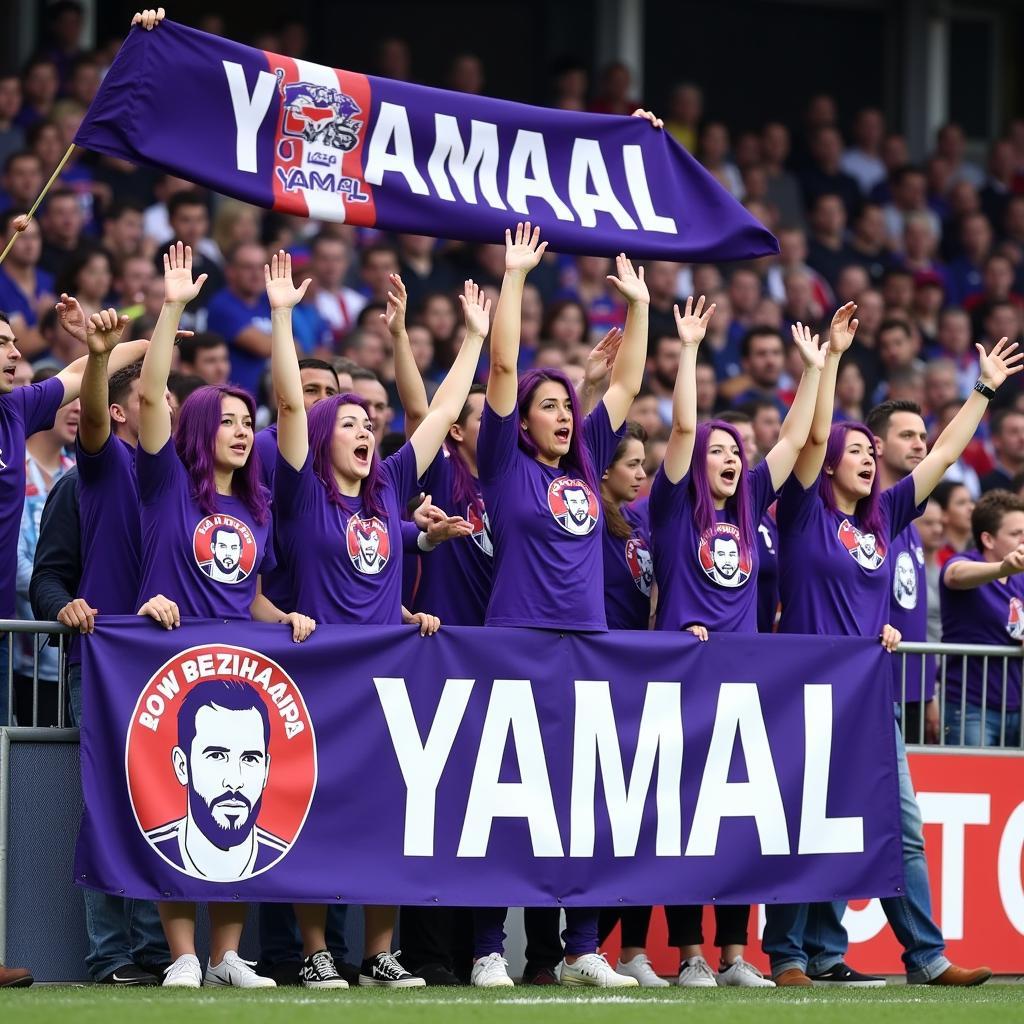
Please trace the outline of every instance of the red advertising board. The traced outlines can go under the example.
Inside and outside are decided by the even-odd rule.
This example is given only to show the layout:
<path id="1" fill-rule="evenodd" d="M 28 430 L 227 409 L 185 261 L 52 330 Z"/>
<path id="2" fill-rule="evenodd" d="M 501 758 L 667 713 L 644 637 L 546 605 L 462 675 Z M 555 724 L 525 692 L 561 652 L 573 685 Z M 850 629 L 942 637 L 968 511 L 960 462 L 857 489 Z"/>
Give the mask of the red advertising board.
<path id="1" fill-rule="evenodd" d="M 909 755 L 911 771 L 925 823 L 925 849 L 929 867 L 933 915 L 946 938 L 948 959 L 963 966 L 987 965 L 1000 974 L 1024 974 L 1024 755 L 951 753 L 936 750 Z M 859 970 L 890 974 L 902 974 L 901 947 L 892 934 L 878 899 L 850 904 L 844 922 L 850 938 L 849 963 Z M 647 950 L 657 972 L 670 976 L 678 970 L 678 952 L 667 947 L 665 921 L 660 909 L 654 911 Z M 763 908 L 752 909 L 747 959 L 768 973 L 768 959 L 761 953 L 759 937 L 763 923 Z M 711 945 L 715 932 L 713 912 L 706 908 L 704 918 L 705 956 L 717 969 L 717 953 Z M 603 948 L 612 960 L 618 953 L 617 930 Z"/>

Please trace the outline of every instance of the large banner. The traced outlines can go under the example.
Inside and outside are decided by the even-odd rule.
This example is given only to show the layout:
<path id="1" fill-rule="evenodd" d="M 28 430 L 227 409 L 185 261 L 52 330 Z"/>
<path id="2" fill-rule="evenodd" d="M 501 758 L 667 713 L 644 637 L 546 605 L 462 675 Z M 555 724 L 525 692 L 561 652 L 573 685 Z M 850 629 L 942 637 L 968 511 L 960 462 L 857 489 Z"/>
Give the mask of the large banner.
<path id="1" fill-rule="evenodd" d="M 86 716 L 82 732 L 83 821 L 76 854 L 78 883 L 138 898 L 475 905 L 587 905 L 786 902 L 895 895 L 903 885 L 898 799 L 887 656 L 875 641 L 843 638 L 720 635 L 703 644 L 684 634 L 621 632 L 587 636 L 523 630 L 447 628 L 426 639 L 409 627 L 319 627 L 306 643 L 295 645 L 287 628 L 247 623 L 189 623 L 170 633 L 141 618 L 103 619 L 83 645 Z"/>
<path id="2" fill-rule="evenodd" d="M 540 224 L 554 251 L 681 260 L 737 260 L 777 253 L 776 239 L 667 133 L 635 118 L 557 111 L 358 74 L 266 52 L 166 21 L 150 32 L 133 29 L 119 52 L 74 141 L 95 151 L 155 166 L 228 195 L 291 214 L 445 238 L 501 243 L 506 228 L 524 218 Z"/>

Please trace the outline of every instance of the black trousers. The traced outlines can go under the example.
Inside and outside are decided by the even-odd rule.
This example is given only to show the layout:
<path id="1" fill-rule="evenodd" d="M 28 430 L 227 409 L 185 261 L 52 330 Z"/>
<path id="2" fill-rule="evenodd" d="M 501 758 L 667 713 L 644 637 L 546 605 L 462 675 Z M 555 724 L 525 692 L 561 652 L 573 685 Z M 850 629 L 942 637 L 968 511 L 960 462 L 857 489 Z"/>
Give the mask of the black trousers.
<path id="1" fill-rule="evenodd" d="M 443 907 L 404 906 L 400 908 L 399 923 L 403 966 L 412 973 L 428 965 L 439 964 L 456 974 L 460 979 L 468 983 L 473 961 L 473 922 L 471 910 L 467 908 Z"/>
<path id="2" fill-rule="evenodd" d="M 31 675 L 14 674 L 14 713 L 19 725 L 29 727 L 33 726 L 34 689 Z M 58 724 L 58 685 L 56 681 L 40 680 L 38 686 L 39 705 L 36 724 L 40 727 L 52 727 Z M 1 685 L 6 686 L 6 678 Z"/>
<path id="3" fill-rule="evenodd" d="M 668 928 L 668 945 L 678 947 L 703 944 L 702 924 L 703 906 L 666 906 L 665 911 Z M 720 948 L 729 945 L 747 945 L 747 925 L 751 906 L 715 905 L 716 929 L 714 945 Z"/>
<path id="4" fill-rule="evenodd" d="M 621 922 L 621 947 L 645 948 L 647 944 L 647 937 L 652 911 L 651 906 L 632 906 L 634 907 L 606 908 L 601 910 L 599 920 L 599 944 L 603 945 L 617 923 Z"/>

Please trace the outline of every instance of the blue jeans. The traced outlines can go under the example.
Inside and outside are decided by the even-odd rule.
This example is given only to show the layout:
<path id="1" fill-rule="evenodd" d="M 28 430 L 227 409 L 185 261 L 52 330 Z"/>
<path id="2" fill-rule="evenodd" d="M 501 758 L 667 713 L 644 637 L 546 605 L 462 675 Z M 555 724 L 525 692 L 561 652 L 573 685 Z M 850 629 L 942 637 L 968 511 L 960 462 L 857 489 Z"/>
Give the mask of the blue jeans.
<path id="1" fill-rule="evenodd" d="M 905 895 L 881 899 L 881 904 L 894 934 L 904 948 L 902 957 L 909 983 L 924 983 L 936 977 L 949 967 L 942 935 L 931 914 L 929 877 L 924 851 L 922 819 L 914 791 L 898 719 L 895 723 L 897 763 L 900 795 L 902 842 L 905 879 Z M 813 975 L 822 973 L 844 959 L 848 946 L 848 938 L 841 921 L 846 905 L 844 901 L 827 903 L 767 907 L 763 949 L 770 957 L 774 976 L 794 966 Z"/>
<path id="2" fill-rule="evenodd" d="M 291 903 L 267 903 L 259 905 L 260 964 L 271 965 L 300 962 L 304 959 L 302 942 L 295 914 Z M 348 907 L 344 904 L 329 904 L 327 908 L 326 931 L 327 948 L 337 962 L 345 961 L 348 951 L 345 939 L 345 926 Z"/>
<path id="3" fill-rule="evenodd" d="M 170 954 L 155 904 L 148 901 L 128 899 L 90 889 L 83 889 L 89 950 L 86 963 L 90 975 L 96 982 L 118 968 L 134 963 L 150 966 L 170 962 Z M 81 664 L 70 666 L 69 683 L 72 725 L 80 725 L 82 712 Z"/>
<path id="4" fill-rule="evenodd" d="M 981 746 L 984 733 L 984 747 L 1000 747 L 1000 708 L 983 708 L 979 705 L 967 703 L 964 717 L 964 746 Z M 960 745 L 961 719 L 961 707 L 958 701 L 947 703 L 945 715 L 946 743 L 950 745 Z M 1019 746 L 1021 735 L 1021 711 L 1006 713 L 1005 746 Z"/>

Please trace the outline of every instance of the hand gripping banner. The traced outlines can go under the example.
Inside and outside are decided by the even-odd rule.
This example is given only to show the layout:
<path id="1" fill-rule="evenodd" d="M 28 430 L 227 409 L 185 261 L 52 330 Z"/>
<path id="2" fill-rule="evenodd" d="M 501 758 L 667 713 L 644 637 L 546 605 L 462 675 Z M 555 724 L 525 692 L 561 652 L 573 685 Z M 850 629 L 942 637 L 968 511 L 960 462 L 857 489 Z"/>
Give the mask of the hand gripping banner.
<path id="1" fill-rule="evenodd" d="M 307 642 L 294 645 L 287 628 L 248 623 L 187 622 L 171 633 L 137 617 L 110 617 L 82 642 L 86 714 L 81 736 L 84 808 L 75 867 L 78 884 L 139 898 L 466 905 L 782 903 L 898 895 L 904 886 L 893 724 L 884 653 L 876 641 L 845 638 L 719 635 L 702 644 L 685 634 L 618 632 L 587 636 L 528 630 L 445 628 L 429 639 L 409 627 L 319 627 Z"/>
<path id="2" fill-rule="evenodd" d="M 506 228 L 526 218 L 540 225 L 553 250 L 570 253 L 615 254 L 683 261 L 748 259 L 779 252 L 775 238 L 665 131 L 655 130 L 642 119 L 553 110 L 357 74 L 266 52 L 166 21 L 150 32 L 135 27 L 118 53 L 74 141 L 94 151 L 153 166 L 262 207 L 320 219 L 468 241 L 501 242 Z"/>

